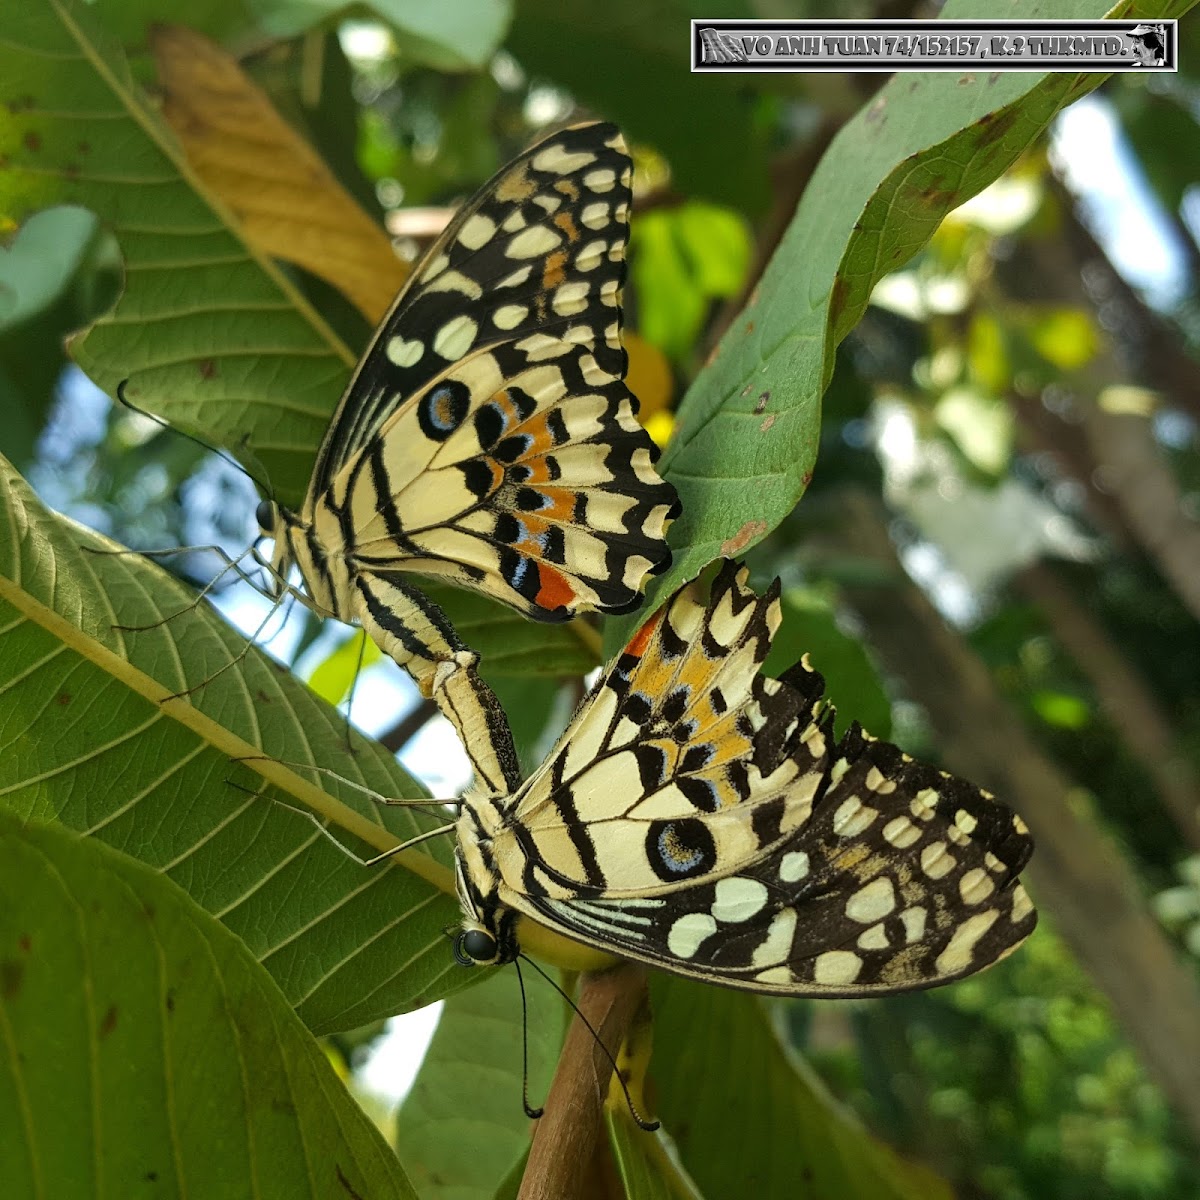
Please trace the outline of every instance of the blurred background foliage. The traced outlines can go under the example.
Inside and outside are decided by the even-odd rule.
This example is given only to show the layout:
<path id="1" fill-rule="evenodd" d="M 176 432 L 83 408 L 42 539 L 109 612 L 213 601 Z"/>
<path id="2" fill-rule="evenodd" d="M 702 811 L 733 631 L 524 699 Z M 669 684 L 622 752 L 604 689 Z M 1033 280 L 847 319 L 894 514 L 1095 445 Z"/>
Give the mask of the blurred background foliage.
<path id="1" fill-rule="evenodd" d="M 1200 964 L 1200 637 L 1200 26 L 1183 20 L 1179 74 L 1117 77 L 1057 120 L 1046 139 L 991 188 L 948 218 L 919 257 L 879 284 L 865 318 L 844 343 L 826 399 L 817 474 L 800 508 L 749 555 L 757 581 L 783 576 L 786 618 L 773 667 L 808 651 L 841 711 L 926 757 L 949 752 L 891 657 L 876 652 L 881 606 L 854 598 L 919 588 L 1017 713 L 1032 745 L 1074 783 L 1073 808 L 1112 841 L 1174 953 L 1193 975 Z M 670 439 L 672 407 L 752 288 L 823 149 L 882 82 L 881 76 L 691 76 L 686 69 L 686 6 L 522 0 L 411 7 L 379 1 L 345 19 L 338 4 L 207 5 L 194 24 L 224 44 L 362 204 L 389 228 L 397 254 L 412 261 L 452 206 L 542 130 L 585 112 L 620 121 L 638 162 L 627 313 L 641 339 L 643 416 L 660 443 Z M 788 1030 L 829 1087 L 895 1148 L 942 1171 L 962 1197 L 1165 1200 L 1200 1195 L 1196 1131 L 1134 1049 L 1142 1040 L 1057 936 L 1053 908 L 1026 949 L 984 975 L 929 993 L 863 1003 L 787 1004 Z M 219 458 L 114 406 L 71 366 L 64 339 L 110 306 L 122 283 L 117 247 L 89 213 L 61 207 L 8 230 L 0 271 L 0 447 L 53 505 L 135 547 L 215 543 L 241 548 L 253 534 L 254 488 Z M 535 761 L 579 694 L 579 681 L 497 675 L 493 680 L 512 714 L 525 760 Z M 300 613 L 283 653 L 333 702 L 345 699 L 360 662 L 360 640 L 320 631 Z M 848 493 L 871 497 L 906 572 L 901 582 L 839 536 Z M 146 23 L 172 16 L 165 5 L 107 3 L 140 78 L 152 81 Z M 406 718 L 377 732 L 420 774 L 435 768 L 420 750 L 432 714 L 410 698 Z M 368 326 L 343 298 L 295 268 L 316 307 L 355 346 Z M 934 16 L 929 5 L 858 3 L 837 16 Z M 348 1064 L 359 1063 L 380 1031 L 329 1046 Z M 198 553 L 182 569 L 203 579 L 212 565 Z M 786 15 L 827 15 L 796 3 Z"/>

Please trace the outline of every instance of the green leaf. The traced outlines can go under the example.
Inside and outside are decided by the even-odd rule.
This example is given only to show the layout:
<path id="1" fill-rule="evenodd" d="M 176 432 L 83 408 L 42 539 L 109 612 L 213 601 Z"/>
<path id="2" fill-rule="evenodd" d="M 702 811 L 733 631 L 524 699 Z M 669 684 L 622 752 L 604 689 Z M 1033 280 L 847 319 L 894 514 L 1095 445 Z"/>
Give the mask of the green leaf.
<path id="1" fill-rule="evenodd" d="M 484 982 L 447 1000 L 435 1033 L 411 1091 L 401 1105 L 397 1117 L 396 1149 L 424 1200 L 490 1200 L 511 1171 L 524 1159 L 530 1144 L 530 1123 L 522 1108 L 522 1001 L 516 969 L 486 970 Z M 551 987 L 532 972 L 525 973 L 528 1011 L 529 1097 L 535 1106 L 548 1089 L 565 1030 L 564 1004 Z"/>
<path id="2" fill-rule="evenodd" d="M 611 1145 L 627 1200 L 702 1200 L 700 1193 L 679 1162 L 669 1138 L 661 1129 L 650 1135 L 635 1124 L 627 1109 L 606 1107 L 605 1113 Z"/>
<path id="3" fill-rule="evenodd" d="M 938 400 L 934 409 L 935 419 L 951 438 L 968 461 L 978 470 L 994 477 L 1004 474 L 1010 461 L 1014 431 L 1013 414 L 1007 402 L 985 395 L 969 387 L 957 387 L 947 391 Z"/>
<path id="4" fill-rule="evenodd" d="M 790 587 L 781 594 L 783 620 L 765 665 L 766 673 L 776 677 L 807 653 L 812 665 L 826 679 L 826 697 L 839 708 L 839 728 L 844 728 L 852 717 L 877 737 L 888 738 L 891 731 L 891 705 L 875 668 L 862 644 L 838 628 L 834 608 L 828 597 L 815 589 Z"/>
<path id="5" fill-rule="evenodd" d="M 166 879 L 122 854 L 58 828 L 22 824 L 6 814 L 0 816 L 0 1003 L 7 1051 L 0 1073 L 0 1151 L 6 1195 L 63 1197 L 157 1195 L 297 1197 L 416 1197 L 397 1160 L 344 1087 L 279 990 L 239 940 Z"/>
<path id="6" fill-rule="evenodd" d="M 638 0 L 611 0 L 601 6 L 588 0 L 521 0 L 506 47 L 533 76 L 552 81 L 619 124 L 631 140 L 650 143 L 670 161 L 674 183 L 681 191 L 751 211 L 764 207 L 769 197 L 769 120 L 762 120 L 764 98 L 740 79 L 689 73 L 688 17 L 696 14 L 685 4 L 646 4 Z M 796 81 L 774 76 L 769 85 L 796 91 Z M 723 6 L 722 16 L 737 17 L 728 4 Z M 742 14 L 752 15 L 743 3 Z"/>
<path id="7" fill-rule="evenodd" d="M 407 809 L 375 808 L 353 783 L 395 798 L 423 794 L 381 746 L 355 734 L 348 748 L 344 718 L 256 648 L 220 675 L 247 645 L 208 605 L 193 606 L 196 594 L 142 557 L 85 551 L 85 547 L 113 550 L 112 543 L 44 510 L 23 481 L 0 459 L 0 715 L 7 750 L 0 758 L 0 807 L 25 819 L 53 821 L 100 839 L 167 875 L 244 940 L 314 1031 L 344 1030 L 436 999 L 468 984 L 470 973 L 455 965 L 443 929 L 457 918 L 446 839 L 429 842 L 419 851 L 370 870 L 351 861 L 304 817 L 271 800 L 321 813 L 345 842 L 365 854 L 386 829 L 401 839 L 431 825 Z M 115 628 L 118 623 L 155 626 L 139 633 Z M 328 775 L 271 760 L 324 767 Z M 169 699 L 170 694 L 199 685 L 189 698 Z"/>
<path id="8" fill-rule="evenodd" d="M 859 320 L 880 277 L 903 266 L 927 242 L 945 214 L 996 179 L 1036 139 L 1059 110 L 1103 82 L 1103 75 L 979 73 L 896 74 L 838 135 L 813 175 L 790 225 L 747 306 L 723 338 L 713 362 L 696 379 L 681 404 L 676 431 L 659 466 L 680 492 L 683 512 L 671 530 L 674 564 L 654 585 L 653 595 L 661 598 L 716 557 L 738 555 L 765 536 L 791 511 L 807 486 L 817 454 L 821 396 L 832 374 L 836 347 Z M 1099 0 L 1021 0 L 1006 9 L 1006 18 L 1101 18 L 1108 7 Z M 981 0 L 947 4 L 945 18 L 994 16 Z M 1185 10 L 1186 4 L 1158 3 L 1138 11 L 1146 19 Z M 627 638 L 632 621 L 610 623 L 609 649 Z"/>
<path id="9" fill-rule="evenodd" d="M 277 499 L 295 504 L 306 490 L 315 452 L 356 357 L 277 266 L 242 239 L 231 214 L 193 175 L 174 136 L 134 80 L 119 45 L 99 23 L 100 11 L 77 0 L 43 0 L 14 10 L 0 46 L 0 214 L 17 221 L 50 204 L 77 204 L 92 210 L 116 237 L 125 261 L 126 287 L 115 309 L 72 343 L 72 353 L 85 372 L 109 394 L 127 377 L 129 399 L 174 424 L 243 456 L 253 472 L 265 471 Z M 437 595 L 456 629 L 487 627 L 489 619 L 512 619 L 475 645 L 484 654 L 499 642 L 514 670 L 521 652 L 534 672 L 561 670 L 561 658 L 578 654 L 579 631 L 527 632 L 514 640 L 512 623 L 528 624 L 497 605 L 446 588 Z M 546 645 L 563 651 L 557 661 Z"/>
<path id="10" fill-rule="evenodd" d="M 684 1165 L 705 1196 L 787 1196 L 802 1200 L 952 1200 L 949 1186 L 928 1169 L 905 1161 L 871 1136 L 836 1102 L 772 1028 L 767 1002 L 751 995 L 659 975 L 651 981 L 656 1030 L 652 1077 L 658 1088 L 658 1114 L 675 1137 Z"/>
<path id="11" fill-rule="evenodd" d="M 690 200 L 676 209 L 649 211 L 632 225 L 630 260 L 639 303 L 639 330 L 645 338 L 678 360 L 691 352 L 713 299 L 735 295 L 743 286 L 753 245 L 747 225 L 735 212 L 710 204 Z"/>
<path id="12" fill-rule="evenodd" d="M 93 211 L 116 237 L 125 260 L 126 288 L 114 311 L 73 342 L 72 355 L 89 376 L 110 395 L 128 377 L 130 399 L 194 433 L 238 449 L 243 435 L 264 466 L 281 500 L 296 500 L 303 494 L 315 448 L 355 358 L 343 345 L 278 268 L 238 237 L 229 214 L 192 173 L 175 138 L 133 80 L 120 48 L 99 24 L 92 6 L 69 0 L 45 0 L 13 10 L 0 51 L 0 206 L 15 222 L 49 204 L 79 204 Z"/>

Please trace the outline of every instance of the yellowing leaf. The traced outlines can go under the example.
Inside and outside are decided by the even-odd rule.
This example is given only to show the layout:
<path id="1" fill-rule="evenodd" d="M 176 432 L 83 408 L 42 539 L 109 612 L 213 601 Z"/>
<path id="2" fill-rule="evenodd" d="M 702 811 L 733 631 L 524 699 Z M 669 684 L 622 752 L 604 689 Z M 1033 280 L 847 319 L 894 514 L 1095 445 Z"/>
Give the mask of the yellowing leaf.
<path id="1" fill-rule="evenodd" d="M 938 423 L 953 439 L 968 460 L 978 469 L 997 476 L 1007 465 L 1011 451 L 1013 432 L 1012 416 L 1007 404 L 983 396 L 967 388 L 956 388 L 945 393 L 935 407 L 935 417 Z"/>
<path id="2" fill-rule="evenodd" d="M 337 648 L 315 667 L 309 676 L 308 682 L 312 690 L 332 705 L 338 705 L 346 698 L 360 671 L 381 659 L 381 652 L 378 646 L 360 630 L 344 640 Z"/>
<path id="3" fill-rule="evenodd" d="M 1057 309 L 1043 312 L 1029 326 L 1029 337 L 1039 354 L 1053 365 L 1065 370 L 1078 369 L 1091 361 L 1099 346 L 1099 336 L 1090 315 L 1079 309 Z"/>
<path id="4" fill-rule="evenodd" d="M 994 395 L 1002 395 L 1008 390 L 1012 373 L 1008 355 L 1004 330 L 994 316 L 986 313 L 978 313 L 972 319 L 968 335 L 968 357 L 971 373 L 977 383 Z"/>
<path id="5" fill-rule="evenodd" d="M 671 370 L 665 355 L 655 346 L 631 331 L 625 331 L 623 337 L 629 360 L 626 381 L 630 390 L 638 399 L 640 404 L 638 416 L 643 425 L 648 425 L 650 419 L 661 413 L 668 412 L 674 389 Z"/>
<path id="6" fill-rule="evenodd" d="M 277 113 L 266 95 L 243 73 L 236 61 L 208 39 L 179 26 L 160 26 L 150 38 L 165 96 L 164 114 L 183 146 L 189 162 L 201 179 L 233 212 L 246 239 L 268 254 L 300 266 L 337 287 L 373 324 L 381 317 L 406 276 L 407 268 L 393 253 L 389 239 L 378 224 L 357 205 L 305 140 Z"/>

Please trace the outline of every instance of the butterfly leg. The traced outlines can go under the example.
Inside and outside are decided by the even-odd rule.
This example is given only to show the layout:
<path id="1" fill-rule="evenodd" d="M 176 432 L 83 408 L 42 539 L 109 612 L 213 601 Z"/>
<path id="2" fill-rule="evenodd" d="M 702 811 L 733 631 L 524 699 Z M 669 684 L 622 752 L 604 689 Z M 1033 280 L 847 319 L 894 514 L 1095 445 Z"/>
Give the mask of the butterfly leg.
<path id="1" fill-rule="evenodd" d="M 501 705 L 477 671 L 479 655 L 463 643 L 440 609 L 416 589 L 390 578 L 363 574 L 355 579 L 354 616 L 377 645 L 414 678 L 422 694 L 433 699 L 455 728 L 473 765 L 477 781 L 495 794 L 509 795 L 521 785 L 512 734 Z"/>

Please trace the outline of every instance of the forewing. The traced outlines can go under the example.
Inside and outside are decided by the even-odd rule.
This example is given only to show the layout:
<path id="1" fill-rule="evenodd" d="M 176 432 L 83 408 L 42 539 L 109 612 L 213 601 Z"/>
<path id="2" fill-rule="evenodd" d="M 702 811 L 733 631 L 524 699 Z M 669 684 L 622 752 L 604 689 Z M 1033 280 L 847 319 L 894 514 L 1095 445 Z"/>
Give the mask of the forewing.
<path id="1" fill-rule="evenodd" d="M 634 417 L 634 401 L 620 378 L 601 369 L 590 344 L 543 337 L 536 355 L 509 344 L 474 353 L 391 417 L 369 448 L 337 476 L 317 507 L 341 529 L 349 526 L 357 570 L 380 574 L 396 571 L 446 577 L 484 592 L 539 620 L 561 620 L 583 611 L 625 612 L 637 606 L 646 576 L 670 563 L 664 534 L 677 506 L 675 492 L 655 472 L 656 447 Z"/>
<path id="2" fill-rule="evenodd" d="M 484 348 L 506 343 L 534 358 L 545 340 L 586 340 L 597 365 L 618 379 L 625 375 L 626 357 L 620 341 L 621 299 L 629 218 L 631 165 L 620 132 L 611 124 L 592 123 L 562 130 L 518 157 L 467 201 L 413 272 L 374 335 L 341 400 L 320 449 L 309 492 L 310 503 L 323 493 L 339 470 L 370 444 L 392 414 L 452 366 Z"/>

